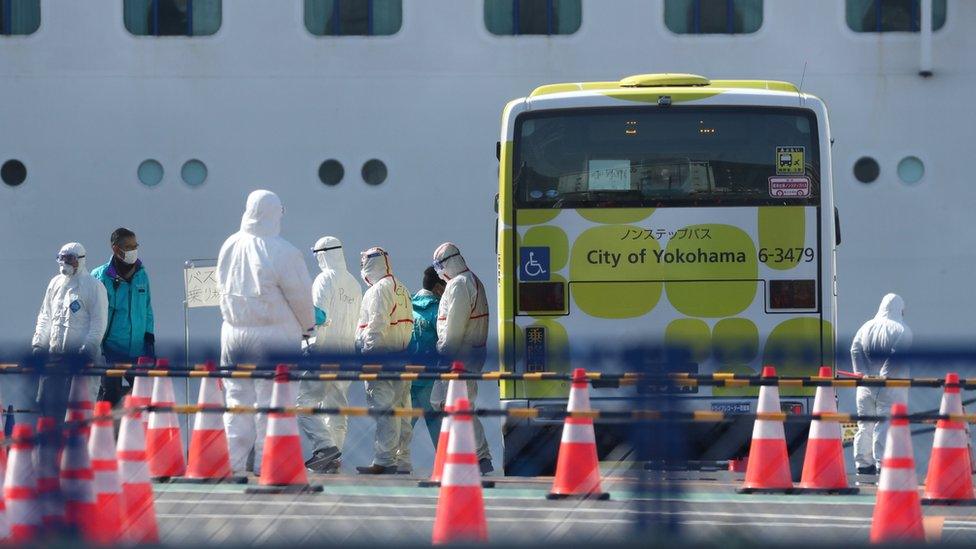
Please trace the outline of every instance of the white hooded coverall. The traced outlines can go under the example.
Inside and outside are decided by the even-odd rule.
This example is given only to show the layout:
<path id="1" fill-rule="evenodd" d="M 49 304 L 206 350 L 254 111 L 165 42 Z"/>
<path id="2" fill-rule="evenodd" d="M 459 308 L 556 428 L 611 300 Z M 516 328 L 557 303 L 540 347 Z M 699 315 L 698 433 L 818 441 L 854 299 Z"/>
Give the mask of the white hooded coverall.
<path id="1" fill-rule="evenodd" d="M 905 351 L 911 347 L 913 336 L 909 327 L 903 322 L 904 300 L 896 294 L 890 293 L 884 296 L 876 316 L 861 326 L 854 338 L 851 349 L 853 369 L 858 374 L 875 377 L 907 378 L 910 374 L 908 364 L 900 360 L 897 353 Z M 859 422 L 854 440 L 855 467 L 880 466 L 883 456 L 888 423 Z M 892 403 L 908 403 L 908 388 L 857 387 L 856 392 L 857 414 L 876 415 L 889 415 Z"/>
<path id="2" fill-rule="evenodd" d="M 393 275 L 388 255 L 382 248 L 371 248 L 361 254 L 361 276 L 369 287 L 364 294 L 356 334 L 356 346 L 364 357 L 373 354 L 386 355 L 404 353 L 404 358 L 399 364 L 404 364 L 407 359 L 405 354 L 412 336 L 413 322 L 411 297 L 408 288 Z M 412 433 L 410 418 L 404 417 L 381 416 L 376 419 L 375 455 L 373 465 L 410 468 L 410 444 Z M 377 380 L 365 382 L 368 407 L 372 409 L 387 409 L 393 407 L 411 407 L 410 381 Z"/>
<path id="3" fill-rule="evenodd" d="M 362 302 L 363 294 L 360 283 L 347 269 L 341 241 L 334 236 L 325 236 L 315 243 L 313 252 L 321 270 L 312 284 L 312 299 L 314 306 L 326 313 L 326 324 L 316 326 L 314 348 L 316 352 L 328 355 L 345 356 L 354 354 L 357 322 Z M 308 416 L 299 415 L 298 420 L 299 426 L 312 443 L 313 450 L 335 447 L 342 449 L 347 431 L 347 420 L 345 416 Z M 351 381 L 324 382 L 303 380 L 299 384 L 297 405 L 301 407 L 344 407 L 348 405 L 347 394 Z"/>
<path id="4" fill-rule="evenodd" d="M 295 247 L 279 236 L 283 207 L 277 195 L 267 190 L 256 190 L 249 194 L 239 230 L 225 241 L 219 253 L 217 265 L 217 280 L 220 291 L 220 307 L 223 320 L 221 335 L 221 367 L 229 367 L 235 364 L 253 362 L 262 363 L 269 354 L 282 353 L 299 354 L 302 335 L 310 335 L 314 325 L 313 307 L 310 300 L 311 280 L 301 253 Z M 248 453 L 254 448 L 254 472 L 259 475 L 266 427 L 265 415 L 225 414 L 224 419 L 230 450 L 231 466 L 236 473 L 244 472 Z M 225 380 L 227 406 L 269 406 L 274 382 L 270 380 L 229 379 Z"/>
<path id="5" fill-rule="evenodd" d="M 481 372 L 486 360 L 486 349 L 489 325 L 489 309 L 485 289 L 479 278 L 470 270 L 456 245 L 448 242 L 443 244 L 436 249 L 433 257 L 435 269 L 446 284 L 439 306 L 437 322 L 437 352 L 448 361 L 461 360 L 466 370 L 470 372 Z M 489 448 L 480 419 L 474 415 L 473 420 L 477 449 L 478 460 L 491 459 Z M 438 381 L 432 390 L 431 401 L 436 408 L 443 409 L 446 393 L 447 381 Z M 477 400 L 478 382 L 470 379 L 467 383 L 468 398 L 473 403 Z"/>
<path id="6" fill-rule="evenodd" d="M 46 352 L 54 355 L 79 353 L 87 355 L 93 363 L 100 361 L 100 350 L 107 323 L 107 293 L 102 283 L 91 276 L 86 267 L 86 250 L 80 243 L 67 243 L 59 250 L 59 257 L 64 254 L 77 256 L 78 265 L 72 274 L 58 274 L 50 280 L 37 318 L 32 343 L 35 352 Z M 7 384 L 11 394 L 2 395 L 18 409 L 34 409 L 37 395 L 37 380 L 30 376 L 11 376 L 20 378 L 11 385 Z M 45 384 L 63 382 L 66 390 L 71 377 L 52 376 L 41 382 Z"/>

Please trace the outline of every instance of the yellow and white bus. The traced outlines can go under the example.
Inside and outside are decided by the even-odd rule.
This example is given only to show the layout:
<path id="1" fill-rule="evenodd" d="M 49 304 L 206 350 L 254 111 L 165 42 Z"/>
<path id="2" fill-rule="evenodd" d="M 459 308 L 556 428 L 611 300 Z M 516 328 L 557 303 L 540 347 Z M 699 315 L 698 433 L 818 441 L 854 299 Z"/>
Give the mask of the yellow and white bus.
<path id="1" fill-rule="evenodd" d="M 505 106 L 499 143 L 498 260 L 499 356 L 502 370 L 515 372 L 568 371 L 573 367 L 594 367 L 573 360 L 588 348 L 648 343 L 686 349 L 692 372 L 759 373 L 763 364 L 775 364 L 780 375 L 816 375 L 818 366 L 833 364 L 836 305 L 835 249 L 839 242 L 839 225 L 832 194 L 829 126 L 824 102 L 783 81 L 713 80 L 690 74 L 647 74 L 612 81 L 545 85 Z M 560 424 L 511 419 L 504 426 L 507 474 L 534 474 L 547 470 L 538 453 L 555 452 Z M 557 381 L 504 381 L 499 385 L 503 407 L 564 407 L 569 384 Z M 695 408 L 745 412 L 754 409 L 754 387 L 701 388 L 686 395 Z M 748 425 L 737 429 L 708 429 L 692 457 L 717 460 L 732 457 L 748 438 Z M 810 409 L 809 391 L 783 390 L 784 406 L 797 411 Z M 608 407 L 626 391 L 594 388 L 594 405 Z"/>

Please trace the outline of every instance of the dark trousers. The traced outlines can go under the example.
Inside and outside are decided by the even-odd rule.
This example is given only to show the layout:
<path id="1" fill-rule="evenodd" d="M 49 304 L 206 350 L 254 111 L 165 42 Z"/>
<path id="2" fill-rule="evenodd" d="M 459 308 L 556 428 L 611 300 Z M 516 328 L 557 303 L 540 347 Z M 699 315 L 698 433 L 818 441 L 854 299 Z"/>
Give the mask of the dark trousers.
<path id="1" fill-rule="evenodd" d="M 114 408 L 122 399 L 131 392 L 134 377 L 126 374 L 125 378 L 128 382 L 128 386 L 123 387 L 122 381 L 122 377 L 102 377 L 98 391 L 97 398 L 98 401 L 107 401 L 111 403 Z"/>
<path id="2" fill-rule="evenodd" d="M 432 380 L 414 380 L 410 390 L 412 406 L 416 408 L 421 408 L 426 411 L 430 411 L 434 409 L 430 401 L 430 396 L 434 381 Z M 436 451 L 441 427 L 441 418 L 424 416 L 424 420 L 433 445 Z M 411 422 L 412 427 L 417 422 L 418 418 L 414 417 Z"/>

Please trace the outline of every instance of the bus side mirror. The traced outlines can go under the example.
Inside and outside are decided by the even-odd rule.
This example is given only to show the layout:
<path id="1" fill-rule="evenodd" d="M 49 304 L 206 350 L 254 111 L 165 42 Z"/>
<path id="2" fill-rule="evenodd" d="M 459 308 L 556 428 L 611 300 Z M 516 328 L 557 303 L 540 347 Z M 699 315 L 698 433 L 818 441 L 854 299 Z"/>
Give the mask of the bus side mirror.
<path id="1" fill-rule="evenodd" d="M 494 211 L 497 215 L 499 212 L 499 194 L 496 193 L 494 197 Z"/>
<path id="2" fill-rule="evenodd" d="M 834 210 L 835 237 L 835 245 L 838 246 L 841 244 L 841 228 L 838 208 L 835 205 Z"/>
<path id="3" fill-rule="evenodd" d="M 500 157 L 501 145 L 500 141 L 496 141 L 496 145 L 495 149 L 496 155 L 496 160 L 500 161 Z"/>

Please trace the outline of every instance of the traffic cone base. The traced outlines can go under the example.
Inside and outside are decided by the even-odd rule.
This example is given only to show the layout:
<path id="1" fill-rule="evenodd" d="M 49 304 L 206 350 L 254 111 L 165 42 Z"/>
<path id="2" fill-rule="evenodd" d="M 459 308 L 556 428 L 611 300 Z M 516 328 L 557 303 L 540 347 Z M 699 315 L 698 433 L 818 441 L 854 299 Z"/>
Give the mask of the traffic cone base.
<path id="1" fill-rule="evenodd" d="M 471 415 L 458 415 L 453 418 L 451 424 L 451 435 L 443 472 L 442 483 L 439 491 L 432 538 L 433 544 L 484 542 L 488 540 L 488 535 L 483 496 L 479 480 L 480 474 L 475 449 L 474 434 Z M 455 410 L 466 412 L 471 410 L 468 399 L 459 399 Z"/>
<path id="2" fill-rule="evenodd" d="M 924 540 L 924 534 L 923 523 L 920 516 L 916 519 L 909 516 L 905 509 L 919 508 L 920 500 L 918 493 L 909 491 L 897 491 L 887 492 L 879 491 L 877 495 L 875 512 L 870 537 L 872 542 L 884 540 Z"/>
<path id="3" fill-rule="evenodd" d="M 793 493 L 792 481 L 786 445 L 785 440 L 775 439 L 757 439 L 753 438 L 750 447 L 750 460 L 743 486 L 737 489 L 737 493 Z M 761 461 L 752 457 L 758 455 L 766 456 L 761 467 L 752 465 Z"/>
<path id="4" fill-rule="evenodd" d="M 258 486 L 250 486 L 244 492 L 250 494 L 297 494 L 322 492 L 322 486 L 309 484 L 303 458 L 296 416 L 292 413 L 268 413 L 265 442 L 261 458 L 261 473 Z M 287 408 L 295 405 L 294 397 L 292 393 L 286 364 L 276 366 L 271 402 L 271 408 Z"/>
<path id="5" fill-rule="evenodd" d="M 611 494 L 601 492 L 600 479 L 600 473 L 598 463 L 593 464 L 587 463 L 596 458 L 594 450 L 596 443 L 586 442 L 569 442 L 564 438 L 560 445 L 557 461 L 556 478 L 562 479 L 560 486 L 556 487 L 547 495 L 547 499 L 563 499 L 570 498 L 608 500 Z M 580 425 L 575 418 L 567 418 L 565 429 L 571 428 L 570 425 Z"/>
<path id="6" fill-rule="evenodd" d="M 440 487 L 442 483 L 438 481 L 422 480 L 417 483 L 418 487 Z M 481 480 L 481 484 L 482 488 L 496 488 L 496 482 L 491 480 Z"/>
<path id="7" fill-rule="evenodd" d="M 966 423 L 944 419 L 938 421 L 925 482 L 924 496 L 920 502 L 926 505 L 948 505 L 971 506 L 976 504 L 972 478 L 969 445 L 969 439 Z M 945 388 L 939 411 L 940 415 L 961 415 L 964 411 L 962 405 L 958 373 L 948 372 L 945 378 Z"/>
<path id="8" fill-rule="evenodd" d="M 902 403 L 894 403 L 891 408 L 891 416 L 879 478 L 878 488 L 870 533 L 870 543 L 921 542 L 925 540 L 923 521 L 908 421 L 905 417 L 908 413 L 907 406 Z"/>
<path id="9" fill-rule="evenodd" d="M 125 540 L 136 543 L 158 543 L 159 539 L 153 492 L 150 482 L 145 449 L 145 434 L 141 410 L 136 404 L 136 399 L 131 396 L 125 398 L 124 404 L 127 414 L 122 418 L 117 445 L 117 454 L 123 499 L 121 525 L 122 535 Z"/>
<path id="10" fill-rule="evenodd" d="M 435 451 L 435 456 L 431 476 L 428 480 L 418 481 L 418 487 L 441 487 L 441 479 L 446 458 L 450 435 L 450 429 L 452 418 L 449 414 L 441 417 L 441 426 Z M 467 399 L 467 382 L 459 379 L 451 379 L 448 383 L 443 410 L 448 413 L 453 411 L 458 400 L 462 398 Z M 452 373 L 459 374 L 464 372 L 463 364 L 459 361 L 453 361 L 451 369 Z"/>
<path id="11" fill-rule="evenodd" d="M 792 479 L 784 431 L 783 421 L 756 419 L 754 424 L 744 483 L 736 492 L 745 494 L 758 493 L 793 493 Z M 760 389 L 757 407 L 757 413 L 780 412 L 778 385 L 763 385 Z M 776 372 L 772 366 L 764 366 L 761 378 L 776 378 Z"/>
<path id="12" fill-rule="evenodd" d="M 564 421 L 553 484 L 547 498 L 552 499 L 575 498 L 604 500 L 609 499 L 609 494 L 602 492 L 599 465 L 593 422 L 592 418 L 568 417 Z M 573 371 L 572 383 L 567 408 L 567 412 L 584 412 L 590 410 L 588 383 L 585 370 L 578 368 Z"/>
<path id="13" fill-rule="evenodd" d="M 236 476 L 231 473 L 228 442 L 220 413 L 200 411 L 195 415 L 189 450 L 189 458 L 185 476 L 174 478 L 171 482 L 182 483 L 222 483 L 245 484 L 249 481 L 246 476 Z M 224 403 L 216 378 L 204 378 L 201 382 L 198 400 L 198 405 L 202 408 L 221 408 Z M 209 362 L 205 367 L 206 371 L 214 371 L 214 366 Z"/>
<path id="14" fill-rule="evenodd" d="M 156 429 L 150 428 L 146 434 L 146 452 L 149 457 L 149 468 L 151 480 L 155 482 L 169 482 L 174 478 L 184 473 L 185 469 L 180 433 L 178 428 L 170 428 Z"/>
<path id="15" fill-rule="evenodd" d="M 800 485 L 793 493 L 808 494 L 858 494 L 860 489 L 849 486 L 843 454 L 842 437 L 840 424 L 836 422 L 813 420 L 810 427 Z M 837 412 L 835 389 L 831 386 L 819 386 L 816 391 L 813 414 L 831 414 Z M 834 379 L 831 367 L 820 367 L 819 377 L 826 379 Z"/>

